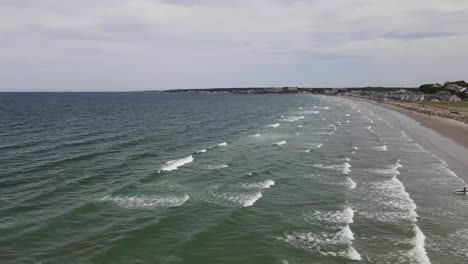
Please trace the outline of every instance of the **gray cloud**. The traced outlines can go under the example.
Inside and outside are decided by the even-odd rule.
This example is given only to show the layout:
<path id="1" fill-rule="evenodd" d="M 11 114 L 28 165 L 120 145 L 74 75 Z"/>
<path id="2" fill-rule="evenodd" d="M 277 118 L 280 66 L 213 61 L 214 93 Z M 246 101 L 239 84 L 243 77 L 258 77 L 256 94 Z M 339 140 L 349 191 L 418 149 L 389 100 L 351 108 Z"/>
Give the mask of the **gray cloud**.
<path id="1" fill-rule="evenodd" d="M 424 0 L 402 1 L 343 0 L 325 1 L 285 0 L 225 1 L 203 0 L 134 0 L 109 0 L 97 1 L 47 0 L 37 1 L 17 0 L 0 2 L 0 50 L 0 91 L 11 90 L 132 90 L 245 85 L 250 86 L 275 85 L 330 86 L 387 85 L 416 85 L 422 82 L 455 79 L 468 79 L 466 70 L 468 63 L 464 58 L 468 55 L 468 0 Z"/>

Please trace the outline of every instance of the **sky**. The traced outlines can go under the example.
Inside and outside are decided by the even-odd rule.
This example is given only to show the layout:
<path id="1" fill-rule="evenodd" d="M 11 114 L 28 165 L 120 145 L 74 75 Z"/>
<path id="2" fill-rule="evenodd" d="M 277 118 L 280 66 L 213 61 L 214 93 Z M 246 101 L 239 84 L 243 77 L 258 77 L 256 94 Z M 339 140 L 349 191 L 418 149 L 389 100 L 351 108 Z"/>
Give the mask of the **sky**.
<path id="1" fill-rule="evenodd" d="M 286 86 L 317 87 L 396 86 L 418 86 L 423 83 L 468 80 L 468 0 L 462 0 L 249 0 L 52 0 L 0 0 L 0 91 L 126 91 L 192 88 Z"/>

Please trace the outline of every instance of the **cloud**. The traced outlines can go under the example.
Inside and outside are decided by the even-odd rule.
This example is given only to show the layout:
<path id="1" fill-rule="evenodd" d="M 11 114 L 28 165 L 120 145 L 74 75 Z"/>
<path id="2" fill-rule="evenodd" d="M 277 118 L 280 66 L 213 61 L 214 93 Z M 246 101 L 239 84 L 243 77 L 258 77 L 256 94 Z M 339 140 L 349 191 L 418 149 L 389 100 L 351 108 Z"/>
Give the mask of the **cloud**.
<path id="1" fill-rule="evenodd" d="M 417 85 L 422 82 L 455 79 L 468 79 L 466 75 L 468 48 L 468 1 L 456 0 L 373 1 L 369 0 L 258 0 L 254 1 L 170 0 L 107 0 L 99 1 L 45 0 L 39 1 L 17 0 L 0 2 L 0 50 L 0 90 L 135 90 L 198 87 L 284 85 L 317 86 L 399 85 Z"/>

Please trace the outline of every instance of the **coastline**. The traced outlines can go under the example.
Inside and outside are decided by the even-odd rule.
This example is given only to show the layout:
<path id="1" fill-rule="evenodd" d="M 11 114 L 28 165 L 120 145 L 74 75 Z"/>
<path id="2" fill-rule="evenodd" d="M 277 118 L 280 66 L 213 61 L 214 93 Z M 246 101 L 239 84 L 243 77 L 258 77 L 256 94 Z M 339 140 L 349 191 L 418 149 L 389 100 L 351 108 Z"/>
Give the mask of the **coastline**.
<path id="1" fill-rule="evenodd" d="M 468 124 L 463 123 L 452 119 L 444 118 L 437 116 L 429 115 L 414 111 L 391 104 L 387 103 L 379 103 L 375 101 L 362 98 L 350 97 L 344 97 L 350 99 L 362 101 L 391 110 L 396 111 L 405 115 L 413 119 L 422 125 L 433 130 L 443 136 L 453 141 L 467 149 L 468 149 Z"/>
<path id="2" fill-rule="evenodd" d="M 412 134 L 413 139 L 417 141 L 431 152 L 446 161 L 449 166 L 457 175 L 461 179 L 468 183 L 468 125 L 464 123 L 450 119 L 425 114 L 413 111 L 390 104 L 378 102 L 362 98 L 348 97 L 342 97 L 371 104 L 375 106 L 379 106 L 390 111 L 399 113 L 413 120 L 420 125 L 421 129 L 415 133 L 407 132 Z"/>

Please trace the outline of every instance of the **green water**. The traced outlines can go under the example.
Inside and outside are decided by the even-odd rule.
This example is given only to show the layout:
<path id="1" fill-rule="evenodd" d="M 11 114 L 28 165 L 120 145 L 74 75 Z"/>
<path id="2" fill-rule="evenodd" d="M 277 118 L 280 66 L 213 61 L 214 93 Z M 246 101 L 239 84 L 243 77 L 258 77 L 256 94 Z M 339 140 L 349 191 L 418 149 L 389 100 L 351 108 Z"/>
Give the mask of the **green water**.
<path id="1" fill-rule="evenodd" d="M 468 199 L 452 195 L 451 190 L 463 183 L 444 161 L 417 143 L 418 133 L 424 129 L 410 119 L 379 107 L 340 98 L 303 95 L 173 95 L 146 93 L 58 93 L 54 94 L 0 94 L 0 263 L 307 263 L 465 263 L 468 253 Z"/>

